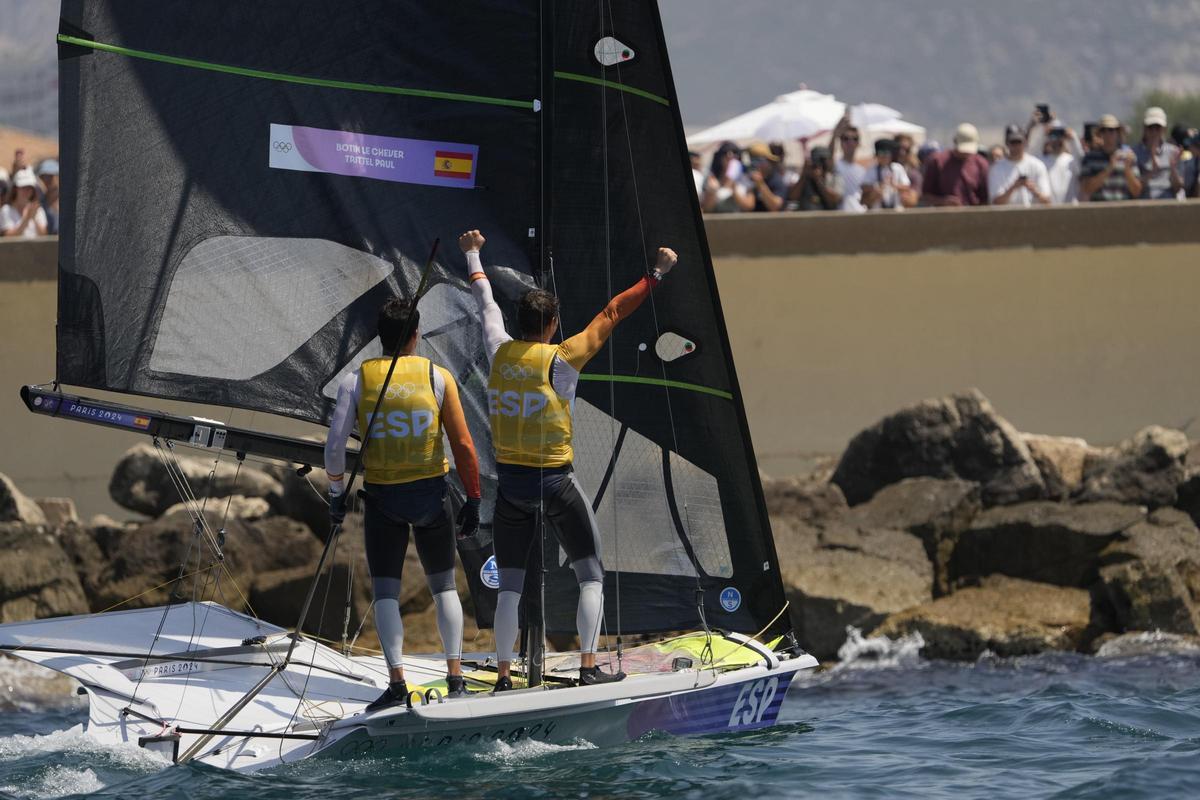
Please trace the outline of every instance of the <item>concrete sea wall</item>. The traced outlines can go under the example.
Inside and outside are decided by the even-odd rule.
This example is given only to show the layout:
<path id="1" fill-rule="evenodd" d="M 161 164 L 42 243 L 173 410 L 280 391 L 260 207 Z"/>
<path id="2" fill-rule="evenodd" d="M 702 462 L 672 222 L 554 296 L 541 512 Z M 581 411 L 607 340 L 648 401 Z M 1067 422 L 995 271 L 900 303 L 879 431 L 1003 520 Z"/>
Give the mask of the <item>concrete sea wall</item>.
<path id="1" fill-rule="evenodd" d="M 1021 430 L 1083 437 L 1094 443 L 1114 443 L 1151 422 L 1185 429 L 1200 412 L 1200 374 L 1193 367 L 1200 293 L 1200 203 L 1133 203 L 1030 210 L 925 211 L 865 216 L 827 214 L 733 215 L 706 220 L 718 281 L 755 443 L 764 470 L 777 476 L 802 468 L 811 454 L 840 452 L 852 435 L 898 407 L 975 385 Z M 0 244 L 0 468 L 29 494 L 74 496 L 82 514 L 117 511 L 106 494 L 113 464 L 137 436 L 83 425 L 57 424 L 27 413 L 16 395 L 19 385 L 53 378 L 56 239 Z M 279 430 L 310 430 L 294 423 L 268 422 L 259 414 L 252 424 Z M 192 407 L 185 412 L 230 420 L 229 410 Z M 230 422 L 251 425 L 250 413 L 237 411 Z M 155 401 L 154 407 L 185 410 L 181 405 Z"/>

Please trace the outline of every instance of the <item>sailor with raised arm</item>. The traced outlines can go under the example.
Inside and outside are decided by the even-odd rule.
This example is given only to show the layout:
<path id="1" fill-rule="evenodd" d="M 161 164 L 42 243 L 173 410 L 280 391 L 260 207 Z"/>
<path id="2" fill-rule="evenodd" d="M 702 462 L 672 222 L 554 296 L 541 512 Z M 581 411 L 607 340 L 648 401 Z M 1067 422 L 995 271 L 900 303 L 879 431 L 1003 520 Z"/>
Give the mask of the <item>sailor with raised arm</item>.
<path id="1" fill-rule="evenodd" d="M 604 673 L 596 665 L 596 653 L 603 616 L 603 568 L 600 558 L 599 532 L 591 505 L 572 472 L 572 405 L 581 369 L 603 346 L 617 324 L 635 310 L 676 263 L 677 255 L 669 248 L 659 248 L 654 272 L 611 300 L 583 331 L 556 345 L 550 343 L 559 325 L 557 297 L 545 290 L 534 289 L 521 296 L 517 310 L 518 341 L 507 334 L 479 256 L 485 238 L 477 229 L 462 234 L 458 240 L 467 260 L 472 291 L 479 306 L 490 369 L 487 396 L 499 486 L 493 521 L 494 546 L 500 581 L 495 618 L 498 670 L 496 691 L 511 689 L 510 666 L 518 633 L 518 612 L 528 556 L 537 539 L 537 520 L 539 511 L 554 531 L 576 574 L 580 591 L 576 620 L 581 647 L 581 684 L 611 683 L 625 678 L 624 672 Z"/>
<path id="2" fill-rule="evenodd" d="M 402 659 L 404 630 L 399 607 L 401 577 L 411 530 L 436 608 L 437 623 L 446 654 L 448 697 L 466 695 L 461 669 L 463 614 L 455 583 L 456 544 L 445 478 L 449 468 L 443 451 L 443 430 L 455 455 L 455 464 L 468 498 L 458 517 L 459 536 L 473 535 L 478 526 L 481 493 L 477 456 L 459 399 L 457 383 L 447 370 L 414 353 L 418 339 L 419 312 L 412 301 L 392 297 L 379 311 L 378 332 L 385 357 L 368 360 L 340 382 L 324 458 L 330 481 L 330 515 L 333 523 L 341 523 L 345 515 L 345 444 L 356 422 L 366 444 L 365 469 L 365 547 L 373 587 L 375 623 L 390 671 L 390 687 L 366 709 L 373 711 L 406 701 L 407 695 Z M 400 350 L 389 384 L 383 387 L 393 357 Z M 399 341 L 411 330 L 406 342 Z"/>

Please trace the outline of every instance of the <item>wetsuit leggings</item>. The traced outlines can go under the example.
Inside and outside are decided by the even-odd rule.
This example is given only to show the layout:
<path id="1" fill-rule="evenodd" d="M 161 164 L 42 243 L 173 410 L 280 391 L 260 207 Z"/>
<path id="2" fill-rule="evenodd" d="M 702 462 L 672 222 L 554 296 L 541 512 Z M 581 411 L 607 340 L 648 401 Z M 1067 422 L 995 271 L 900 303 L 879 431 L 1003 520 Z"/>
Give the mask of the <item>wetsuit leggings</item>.
<path id="1" fill-rule="evenodd" d="M 462 610 L 455 583 L 455 538 L 444 476 L 399 484 L 367 484 L 364 520 L 366 554 L 372 580 L 376 627 L 389 667 L 402 667 L 403 627 L 399 605 L 402 574 L 411 530 L 426 579 L 436 607 L 437 623 L 447 658 L 461 658 L 463 619 Z"/>
<path id="2" fill-rule="evenodd" d="M 500 464 L 498 468 L 499 488 L 493 520 L 495 552 L 500 580 L 495 623 L 498 661 L 511 661 L 518 630 L 518 607 L 524 584 L 527 560 L 538 541 L 538 518 L 541 513 L 565 552 L 580 584 L 580 597 L 576 620 L 582 653 L 595 652 L 603 619 L 603 568 L 600 557 L 599 533 L 589 500 L 578 483 L 570 467 L 544 469 Z"/>

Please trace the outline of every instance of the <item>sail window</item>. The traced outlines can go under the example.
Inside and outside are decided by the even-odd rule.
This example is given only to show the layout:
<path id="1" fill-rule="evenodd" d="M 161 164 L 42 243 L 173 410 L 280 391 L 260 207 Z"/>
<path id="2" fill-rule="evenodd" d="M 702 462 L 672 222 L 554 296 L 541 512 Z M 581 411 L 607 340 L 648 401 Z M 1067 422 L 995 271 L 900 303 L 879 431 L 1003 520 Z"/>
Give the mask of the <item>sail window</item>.
<path id="1" fill-rule="evenodd" d="M 386 278 L 392 271 L 391 265 L 376 256 L 331 241 L 315 239 L 218 236 L 203 241 L 188 252 L 173 276 L 149 363 L 153 371 L 232 380 L 247 380 L 283 362 L 351 303 Z"/>

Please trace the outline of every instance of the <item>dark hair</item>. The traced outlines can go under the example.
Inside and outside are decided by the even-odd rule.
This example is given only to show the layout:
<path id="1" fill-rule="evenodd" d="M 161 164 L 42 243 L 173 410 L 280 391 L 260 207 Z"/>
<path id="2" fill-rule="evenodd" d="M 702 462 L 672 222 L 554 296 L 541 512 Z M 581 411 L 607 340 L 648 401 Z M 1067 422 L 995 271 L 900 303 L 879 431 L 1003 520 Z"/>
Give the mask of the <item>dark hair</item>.
<path id="1" fill-rule="evenodd" d="M 379 310 L 377 326 L 378 333 L 384 353 L 390 355 L 396 353 L 406 342 L 400 342 L 401 337 L 407 333 L 407 338 L 411 338 L 418 330 L 420 315 L 413 300 L 393 296 Z"/>
<path id="2" fill-rule="evenodd" d="M 521 337 L 532 337 L 539 336 L 551 322 L 558 318 L 559 304 L 558 300 L 551 292 L 541 289 L 534 289 L 525 293 L 518 302 L 517 315 L 517 323 Z"/>

